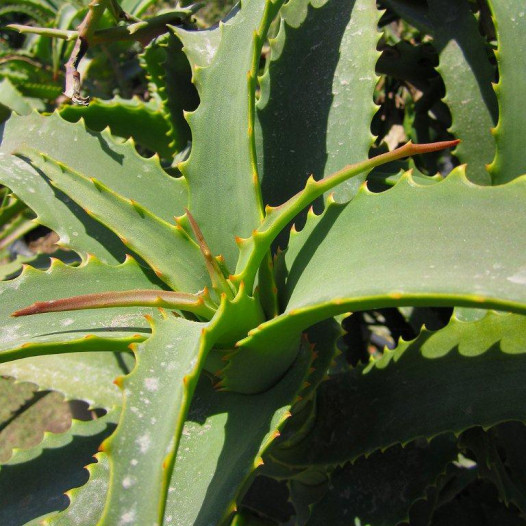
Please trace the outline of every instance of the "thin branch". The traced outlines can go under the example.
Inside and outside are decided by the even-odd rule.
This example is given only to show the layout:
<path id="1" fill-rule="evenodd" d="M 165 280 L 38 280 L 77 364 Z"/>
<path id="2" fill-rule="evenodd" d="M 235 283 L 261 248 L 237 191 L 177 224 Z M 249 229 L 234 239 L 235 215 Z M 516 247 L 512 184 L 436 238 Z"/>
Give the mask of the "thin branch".
<path id="1" fill-rule="evenodd" d="M 80 62 L 90 47 L 94 45 L 118 41 L 136 41 L 146 46 L 151 40 L 168 31 L 170 25 L 183 25 L 189 22 L 193 14 L 202 7 L 202 4 L 195 4 L 153 17 L 145 21 L 139 19 L 126 13 L 120 6 L 116 0 L 92 0 L 88 6 L 88 12 L 76 31 L 51 28 L 34 27 L 17 24 L 11 24 L 6 27 L 22 32 L 63 39 L 67 41 L 76 40 L 73 50 L 65 66 L 66 78 L 64 95 L 71 99 L 76 104 L 89 105 L 89 97 L 82 97 L 80 93 L 81 80 L 78 68 Z M 95 31 L 95 27 L 107 8 L 117 21 L 125 21 L 132 23 Z"/>
<path id="2" fill-rule="evenodd" d="M 64 95 L 71 99 L 75 103 L 82 105 L 89 105 L 89 97 L 82 97 L 80 93 L 80 88 L 81 82 L 78 70 L 78 65 L 88 50 L 91 37 L 95 30 L 95 26 L 102 16 L 105 10 L 108 6 L 108 0 L 92 0 L 88 6 L 88 11 L 84 19 L 78 27 L 78 36 L 74 47 L 70 57 L 65 67 L 66 71 L 66 79 Z"/>

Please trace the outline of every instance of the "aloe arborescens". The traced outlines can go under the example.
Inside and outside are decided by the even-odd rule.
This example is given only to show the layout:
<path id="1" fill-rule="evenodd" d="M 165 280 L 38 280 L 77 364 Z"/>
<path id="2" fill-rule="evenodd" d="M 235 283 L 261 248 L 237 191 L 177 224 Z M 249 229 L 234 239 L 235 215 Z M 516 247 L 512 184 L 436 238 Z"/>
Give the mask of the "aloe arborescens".
<path id="1" fill-rule="evenodd" d="M 13 117 L 5 125 L 1 150 L 0 180 L 37 213 L 37 219 L 61 235 L 61 243 L 78 252 L 84 260 L 77 269 L 55 260 L 46 272 L 27 267 L 18 278 L 2 283 L 1 373 L 61 391 L 108 412 L 92 422 L 76 422 L 65 435 L 47 435 L 35 450 L 17 451 L 1 473 L 10 486 L 8 494 L 22 500 L 25 465 L 42 474 L 58 458 L 80 450 L 96 455 L 87 479 L 63 475 L 70 504 L 56 507 L 49 487 L 22 509 L 25 521 L 40 517 L 45 524 L 203 524 L 258 524 L 266 510 L 253 495 L 259 480 L 284 480 L 295 510 L 285 519 L 300 524 L 354 524 L 356 520 L 396 524 L 459 455 L 450 433 L 525 418 L 523 368 L 525 364 L 526 254 L 523 238 L 514 234 L 526 231 L 524 178 L 510 174 L 498 151 L 488 177 L 507 184 L 495 187 L 473 184 L 480 172 L 459 165 L 442 182 L 405 172 L 386 192 L 372 193 L 363 181 L 372 169 L 405 157 L 456 146 L 458 140 L 405 146 L 366 160 L 370 146 L 379 12 L 372 0 L 313 2 L 247 0 L 220 28 L 193 32 L 176 26 L 169 38 L 182 40 L 201 102 L 187 117 L 192 133 L 191 156 L 179 165 L 180 177 L 168 176 L 156 157 L 140 158 L 132 143 L 67 122 L 58 115 Z M 463 310 L 437 332 L 426 331 L 363 366 L 331 365 L 340 331 L 332 319 L 350 311 L 405 307 L 453 306 L 504 311 Z M 282 97 L 308 87 L 295 85 L 288 63 L 317 52 L 318 45 L 325 49 L 328 76 L 313 79 L 313 108 L 307 108 L 305 126 L 282 116 Z M 362 503 L 376 496 L 367 487 L 377 470 L 406 484 L 390 501 L 372 508 Z M 273 242 L 298 214 L 321 197 L 324 211 L 308 213 L 304 228 L 291 230 L 287 249 L 273 254 Z M 260 55 L 271 21 L 278 16 L 282 21 L 263 76 L 258 78 Z M 428 444 L 397 445 L 442 435 Z M 318 143 L 320 131 L 326 151 L 307 148 Z M 316 179 L 300 171 L 309 162 Z M 6 513 L 14 513 L 15 504 L 5 504 Z M 508 126 L 503 117 L 496 135 Z M 506 91 L 504 75 L 498 93 Z M 111 377 L 123 392 L 112 389 Z"/>

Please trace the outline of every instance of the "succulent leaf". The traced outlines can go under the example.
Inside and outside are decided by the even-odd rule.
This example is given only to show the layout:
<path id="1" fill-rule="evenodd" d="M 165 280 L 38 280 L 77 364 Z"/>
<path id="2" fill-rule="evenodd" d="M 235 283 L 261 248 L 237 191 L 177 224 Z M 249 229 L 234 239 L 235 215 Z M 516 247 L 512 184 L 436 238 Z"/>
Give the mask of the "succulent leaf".
<path id="1" fill-rule="evenodd" d="M 170 317 L 153 324 L 153 335 L 136 349 L 136 366 L 131 373 L 118 381 L 124 392 L 124 405 L 116 432 L 102 444 L 101 449 L 108 456 L 111 474 L 107 498 L 103 514 L 99 523 L 111 525 L 122 523 L 148 524 L 161 523 L 164 512 L 165 500 L 182 429 L 208 345 L 205 336 L 206 324 Z M 153 497 L 146 503 L 140 503 L 145 492 Z"/>
<path id="2" fill-rule="evenodd" d="M 63 394 L 66 401 L 75 400 L 82 400 L 89 403 L 90 408 L 99 408 L 109 410 L 122 405 L 122 393 L 113 382 L 116 377 L 127 373 L 133 366 L 133 359 L 128 352 L 120 353 L 95 351 L 63 354 L 41 355 L 0 364 L 0 375 L 14 377 L 18 381 L 34 382 L 38 385 L 39 390 L 50 390 L 57 391 Z M 103 348 L 104 343 L 100 342 L 98 348 Z"/>
<path id="3" fill-rule="evenodd" d="M 226 392 L 215 392 L 206 377 L 200 380 L 184 430 L 168 495 L 165 516 L 165 524 L 192 524 L 196 526 L 219 524 L 234 510 L 237 498 L 248 478 L 261 465 L 261 456 L 276 437 L 284 423 L 290 415 L 289 411 L 296 394 L 300 390 L 311 361 L 311 352 L 304 348 L 298 356 L 296 361 L 287 373 L 274 387 L 263 393 L 251 396 Z"/>
<path id="4" fill-rule="evenodd" d="M 8 78 L 4 78 L 0 83 L 0 115 L 4 116 L 4 106 L 8 117 L 10 111 L 14 111 L 20 115 L 26 115 L 30 114 L 32 110 L 30 105 L 25 100 L 22 95 L 10 81 Z M 1 123 L 6 117 L 0 118 Z"/>
<path id="5" fill-rule="evenodd" d="M 187 59 L 182 51 L 182 46 L 180 41 L 169 33 L 158 38 L 148 45 L 141 57 L 141 62 L 147 71 L 150 91 L 161 103 L 161 107 L 158 111 L 158 116 L 163 118 L 169 129 L 166 132 L 165 140 L 169 140 L 169 148 L 172 153 L 178 152 L 184 149 L 191 138 L 190 129 L 184 117 L 184 112 L 194 110 L 199 101 L 195 87 L 191 83 L 191 70 Z"/>
<path id="6" fill-rule="evenodd" d="M 71 125 L 57 115 L 44 117 L 34 114 L 24 120 L 16 117 L 11 118 L 4 128 L 5 135 L 0 150 L 2 161 L 0 165 L 0 181 L 7 186 L 38 214 L 38 221 L 61 235 L 61 243 L 76 250 L 81 254 L 89 252 L 110 263 L 123 262 L 127 251 L 117 236 L 99 223 L 89 218 L 77 204 L 63 201 L 65 197 L 52 188 L 46 180 L 26 162 L 7 155 L 25 146 L 30 146 L 75 170 L 95 176 L 103 183 L 125 197 L 136 201 L 147 208 L 154 208 L 157 215 L 166 221 L 172 221 L 174 215 L 182 214 L 187 203 L 187 190 L 184 180 L 171 178 L 164 172 L 155 158 L 147 160 L 139 156 L 130 142 L 118 143 L 107 133 L 97 134 L 89 131 L 80 123 Z M 101 143 L 105 153 L 99 156 Z"/>
<path id="7" fill-rule="evenodd" d="M 183 45 L 183 50 L 193 70 L 209 66 L 215 56 L 221 40 L 222 31 L 219 25 L 207 29 L 196 31 L 190 31 L 178 26 L 173 26 L 171 29 Z M 236 11 L 234 10 L 230 16 L 234 16 Z M 193 79 L 196 83 L 199 77 Z"/>
<path id="8" fill-rule="evenodd" d="M 257 328 L 252 338 L 271 338 L 268 329 L 273 325 L 280 331 L 297 332 L 322 319 L 347 311 L 402 305 L 457 305 L 482 308 L 499 308 L 525 312 L 524 272 L 526 267 L 525 249 L 520 243 L 501 234 L 508 229 L 518 232 L 525 230 L 523 207 L 526 179 L 522 178 L 497 188 L 475 186 L 467 181 L 461 167 L 442 182 L 419 187 L 407 174 L 393 189 L 375 195 L 364 189 L 347 205 L 330 204 L 323 214 L 311 217 L 303 231 L 292 235 L 288 251 L 285 255 L 287 274 L 282 314 Z"/>
<path id="9" fill-rule="evenodd" d="M 266 216 L 261 225 L 253 232 L 251 237 L 245 239 L 235 238 L 240 250 L 236 271 L 236 275 L 232 276 L 233 281 L 244 281 L 247 288 L 252 289 L 257 269 L 280 232 L 291 221 L 305 208 L 324 193 L 329 191 L 352 178 L 356 178 L 383 164 L 416 154 L 438 151 L 457 145 L 458 141 L 446 141 L 437 143 L 421 144 L 414 144 L 410 142 L 394 150 L 386 152 L 364 161 L 345 166 L 330 176 L 318 181 L 311 176 L 307 181 L 304 189 L 292 197 L 288 201 L 277 207 L 266 206 Z M 335 202 L 333 196 L 328 201 L 329 205 Z"/>
<path id="10" fill-rule="evenodd" d="M 27 450 L 17 450 L 7 464 L 2 466 L 0 472 L 0 519 L 3 524 L 12 524 L 13 517 L 17 518 L 18 524 L 25 523 L 42 515 L 51 513 L 67 505 L 67 498 L 63 496 L 64 492 L 85 482 L 87 475 L 84 466 L 91 461 L 92 455 L 96 453 L 98 445 L 114 429 L 118 411 L 109 413 L 99 419 L 85 422 L 75 420 L 67 432 L 60 434 L 46 433 L 44 439 L 39 445 Z M 93 505 L 95 509 L 103 494 L 93 495 L 94 499 Z"/>
<path id="11" fill-rule="evenodd" d="M 89 474 L 89 479 L 87 483 L 82 486 L 69 490 L 66 494 L 70 502 L 66 509 L 50 516 L 43 523 L 46 526 L 67 526 L 74 524 L 77 526 L 93 526 L 100 517 L 103 511 L 109 476 L 109 462 L 107 456 L 101 453 L 97 453 L 94 457 L 97 462 L 89 464 L 85 467 Z M 39 526 L 42 522 L 39 521 Z"/>
<path id="12" fill-rule="evenodd" d="M 448 436 L 435 438 L 430 444 L 413 443 L 405 447 L 395 446 L 384 452 L 377 452 L 368 457 L 359 459 L 353 464 L 349 463 L 333 471 L 330 477 L 331 490 L 317 503 L 312 506 L 311 516 L 307 522 L 307 526 L 339 525 L 357 523 L 379 526 L 392 526 L 409 519 L 409 508 L 415 500 L 425 497 L 427 487 L 434 485 L 438 477 L 445 472 L 447 464 L 457 459 L 458 453 L 455 441 Z"/>
<path id="13" fill-rule="evenodd" d="M 102 263 L 92 257 L 77 269 L 66 265 L 55 259 L 49 270 L 41 271 L 27 266 L 20 277 L 0 284 L 1 298 L 1 310 L 4 321 L 0 334 L 0 361 L 43 354 L 80 351 L 125 350 L 130 343 L 141 341 L 149 336 L 150 331 L 144 315 L 155 315 L 156 309 L 140 307 L 125 307 L 120 309 L 84 310 L 65 315 L 61 313 L 49 313 L 30 318 L 11 318 L 10 313 L 37 300 L 51 300 L 72 295 L 105 291 L 111 288 L 115 290 L 126 290 L 130 288 L 162 288 L 157 278 L 130 258 L 123 264 L 113 267 Z"/>
<path id="14" fill-rule="evenodd" d="M 132 136 L 136 143 L 158 154 L 162 158 L 170 158 L 176 151 L 172 142 L 169 125 L 162 111 L 160 102 L 155 99 L 145 102 L 135 98 L 129 100 L 116 97 L 108 101 L 92 99 L 89 106 L 68 105 L 59 109 L 61 117 L 70 122 L 77 122 L 82 118 L 89 129 L 100 132 L 108 126 L 112 134 L 127 139 Z"/>
<path id="15" fill-rule="evenodd" d="M 496 144 L 496 156 L 489 168 L 495 184 L 502 184 L 526 173 L 526 152 L 523 146 L 522 138 L 525 132 L 524 128 L 526 121 L 526 108 L 521 103 L 520 95 L 524 84 L 523 73 L 526 68 L 526 43 L 524 37 L 526 29 L 526 11 L 523 4 L 520 0 L 515 0 L 511 2 L 500 2 L 493 0 L 489 0 L 497 32 L 498 47 L 496 54 L 499 72 L 499 81 L 495 87 L 499 109 L 499 120 L 494 132 Z"/>
<path id="16" fill-rule="evenodd" d="M 127 247 L 146 261 L 161 279 L 173 289 L 194 292 L 201 290 L 210 283 L 198 246 L 193 242 L 182 228 L 169 223 L 153 213 L 138 202 L 124 197 L 93 176 L 89 177 L 31 148 L 22 148 L 19 152 L 31 161 L 31 164 L 45 174 L 50 184 L 57 188 L 81 206 L 89 216 L 94 218 L 116 234 Z"/>
<path id="17" fill-rule="evenodd" d="M 492 83 L 495 78 L 495 69 L 489 62 L 485 43 L 478 29 L 476 20 L 467 3 L 448 0 L 433 0 L 428 3 L 428 18 L 432 27 L 433 42 L 437 49 L 440 59 L 439 71 L 446 86 L 446 101 L 451 111 L 453 122 L 450 132 L 462 141 L 453 152 L 461 162 L 468 165 L 466 173 L 470 180 L 479 184 L 491 184 L 491 178 L 485 167 L 492 160 L 495 150 L 495 140 L 491 134 L 491 129 L 495 124 L 498 112 L 495 94 L 492 88 Z"/>
<path id="18" fill-rule="evenodd" d="M 227 268 L 234 268 L 237 255 L 235 236 L 247 236 L 258 225 L 262 215 L 257 169 L 255 164 L 253 139 L 254 119 L 253 109 L 256 78 L 260 52 L 269 25 L 281 4 L 280 0 L 274 3 L 270 1 L 246 0 L 237 14 L 221 26 L 221 42 L 212 62 L 208 67 L 194 71 L 195 82 L 199 87 L 200 105 L 194 113 L 187 115 L 192 133 L 192 149 L 189 159 L 180 166 L 190 188 L 189 208 L 198 223 L 214 254 L 221 255 L 225 258 Z M 214 215 L 209 214 L 210 203 L 214 203 Z M 232 211 L 232 202 L 236 202 L 236 211 Z M 229 110 L 236 106 L 235 113 Z"/>
<path id="19" fill-rule="evenodd" d="M 259 171 L 262 177 L 262 191 L 265 203 L 275 206 L 280 204 L 302 189 L 308 176 L 312 173 L 316 179 L 328 176 L 345 165 L 366 159 L 373 140 L 369 124 L 377 108 L 373 102 L 373 94 L 378 78 L 374 73 L 374 67 L 379 55 L 376 48 L 380 33 L 376 30 L 380 14 L 373 0 L 324 1 L 294 0 L 287 3 L 280 12 L 282 19 L 279 33 L 271 42 L 270 64 L 261 79 L 261 96 L 257 104 L 257 144 Z M 341 184 L 335 191 L 336 200 L 350 200 L 365 176 Z"/>
<path id="20" fill-rule="evenodd" d="M 525 358 L 526 316 L 489 312 L 483 319 L 475 322 L 460 322 L 454 318 L 445 328 L 433 333 L 425 330 L 414 340 L 409 342 L 401 341 L 394 351 L 387 351 L 382 358 L 322 384 L 318 392 L 316 425 L 309 436 L 296 446 L 287 449 L 273 448 L 272 457 L 291 465 L 334 464 L 357 458 L 398 443 L 405 444 L 419 437 L 431 437 L 448 432 L 459 432 L 474 426 L 488 427 L 505 420 L 526 420 L 526 411 L 523 401 L 525 387 L 522 377 L 522 369 Z M 374 409 L 356 411 L 357 407 Z"/>

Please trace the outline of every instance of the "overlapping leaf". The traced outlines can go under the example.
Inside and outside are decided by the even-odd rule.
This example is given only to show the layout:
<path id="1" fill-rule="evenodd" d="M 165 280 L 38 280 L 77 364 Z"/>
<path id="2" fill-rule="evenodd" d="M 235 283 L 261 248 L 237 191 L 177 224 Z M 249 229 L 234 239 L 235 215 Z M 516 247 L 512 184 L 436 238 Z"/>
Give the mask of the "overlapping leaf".
<path id="1" fill-rule="evenodd" d="M 456 460 L 458 453 L 455 442 L 451 437 L 440 437 L 427 444 L 414 443 L 405 447 L 395 446 L 382 453 L 377 452 L 365 459 L 358 459 L 354 464 L 350 463 L 334 471 L 330 478 L 330 490 L 319 503 L 314 505 L 307 526 L 322 526 L 328 524 L 335 526 L 345 526 L 352 523 L 371 524 L 378 526 L 393 526 L 404 520 L 409 519 L 409 508 L 414 501 L 425 496 L 426 488 L 434 484 L 439 475 L 443 473 L 448 463 Z"/>
<path id="2" fill-rule="evenodd" d="M 261 218 L 262 208 L 260 201 L 258 176 L 255 164 L 253 139 L 255 84 L 260 52 L 269 25 L 282 2 L 246 0 L 237 14 L 221 26 L 221 40 L 211 64 L 203 69 L 194 70 L 194 79 L 200 90 L 200 104 L 196 111 L 188 116 L 193 142 L 190 158 L 181 167 L 183 174 L 187 178 L 190 190 L 189 208 L 197 221 L 213 253 L 224 257 L 228 268 L 233 268 L 237 257 L 236 236 L 246 236 L 257 226 Z M 213 202 L 214 210 L 210 214 L 210 207 Z M 232 208 L 233 201 L 236 208 L 234 214 Z"/>
<path id="3" fill-rule="evenodd" d="M 81 310 L 70 313 L 48 313 L 33 317 L 12 318 L 9 314 L 36 301 L 54 300 L 63 297 L 112 290 L 124 290 L 145 288 L 162 290 L 157 278 L 130 259 L 116 267 L 108 266 L 92 258 L 76 269 L 55 260 L 48 271 L 38 271 L 28 266 L 19 278 L 0 284 L 3 325 L 0 334 L 0 357 L 2 361 L 41 354 L 80 351 L 127 350 L 128 343 L 144 340 L 150 332 L 144 314 L 154 314 L 154 308 L 127 307 L 116 309 Z"/>
<path id="4" fill-rule="evenodd" d="M 434 333 L 425 330 L 413 341 L 400 343 L 398 348 L 366 367 L 362 366 L 346 374 L 323 383 L 318 391 L 316 424 L 308 437 L 293 447 L 273 450 L 273 456 L 291 465 L 326 464 L 340 463 L 397 443 L 406 443 L 418 437 L 431 437 L 447 432 L 458 432 L 473 426 L 490 426 L 505 420 L 526 420 L 525 387 L 522 373 L 526 360 L 526 317 L 512 314 L 488 313 L 484 319 L 474 322 L 460 322 L 453 318 L 448 326 Z"/>
<path id="5" fill-rule="evenodd" d="M 196 526 L 218 524 L 234 510 L 237 497 L 247 479 L 260 464 L 262 454 L 276 436 L 278 431 L 289 415 L 288 411 L 296 394 L 301 388 L 310 363 L 310 352 L 304 348 L 291 370 L 271 389 L 258 395 L 248 396 L 240 394 L 215 392 L 206 378 L 201 379 L 183 434 L 173 475 L 168 494 L 164 523 L 168 525 L 189 524 Z"/>
<path id="6" fill-rule="evenodd" d="M 373 71 L 379 55 L 375 48 L 380 35 L 376 29 L 379 16 L 375 2 L 370 0 L 355 0 L 351 2 L 292 0 L 281 10 L 282 24 L 276 39 L 271 41 L 271 61 L 261 81 L 261 97 L 257 105 L 257 139 L 258 161 L 264 202 L 274 206 L 280 204 L 302 189 L 307 177 L 312 173 L 317 179 L 329 175 L 344 166 L 367 158 L 373 139 L 370 129 L 370 122 L 377 109 L 373 102 L 373 93 L 378 78 Z M 337 199 L 350 200 L 363 178 L 343 183 L 336 191 Z"/>
<path id="7" fill-rule="evenodd" d="M 5 125 L 0 153 L 2 157 L 0 181 L 7 186 L 38 214 L 38 221 L 57 232 L 61 237 L 61 243 L 74 249 L 83 254 L 89 252 L 108 262 L 122 262 L 127 251 L 123 244 L 113 232 L 88 216 L 82 209 L 82 203 L 76 203 L 50 186 L 48 179 L 23 160 L 9 155 L 23 148 L 31 147 L 76 171 L 97 179 L 124 197 L 135 201 L 147 208 L 155 210 L 156 215 L 166 221 L 173 221 L 173 216 L 182 214 L 187 203 L 187 192 L 184 180 L 171 178 L 164 172 L 155 158 L 147 160 L 139 156 L 131 143 L 118 143 L 107 133 L 98 134 L 87 130 L 82 124 L 69 124 L 57 115 L 43 117 L 35 114 L 25 119 L 14 117 Z"/>
<path id="8" fill-rule="evenodd" d="M 438 184 L 418 186 L 408 175 L 389 191 L 375 195 L 363 189 L 352 202 L 344 206 L 332 204 L 319 216 L 312 215 L 303 231 L 292 236 L 289 248 L 285 256 L 287 275 L 282 299 L 284 314 L 264 324 L 252 332 L 253 343 L 273 338 L 267 329 L 274 325 L 277 330 L 299 331 L 321 319 L 346 311 L 400 305 L 462 305 L 474 307 L 499 308 L 524 312 L 526 305 L 526 247 L 521 239 L 505 233 L 523 231 L 526 227 L 523 209 L 526 181 L 522 179 L 497 188 L 481 187 L 469 184 L 461 168 Z"/>
<path id="9" fill-rule="evenodd" d="M 71 105 L 63 107 L 60 111 L 60 115 L 65 119 L 71 122 L 76 122 L 82 118 L 90 130 L 99 131 L 109 127 L 113 135 L 125 138 L 133 137 L 136 143 L 166 158 L 171 157 L 176 151 L 171 143 L 172 139 L 169 135 L 170 130 L 169 125 L 162 112 L 160 102 L 154 98 L 146 103 L 136 98 L 128 100 L 116 97 L 109 101 L 97 100 L 91 101 L 89 106 L 75 106 Z"/>
<path id="10" fill-rule="evenodd" d="M 182 51 L 182 45 L 173 35 L 167 34 L 153 41 L 145 50 L 141 57 L 143 65 L 146 69 L 149 82 L 150 93 L 161 101 L 161 106 L 158 112 L 158 117 L 163 117 L 168 128 L 165 139 L 169 142 L 168 147 L 172 153 L 178 152 L 185 148 L 191 137 L 189 126 L 184 118 L 184 111 L 191 111 L 195 109 L 199 101 L 195 87 L 191 84 L 191 70 L 187 59 Z"/>
<path id="11" fill-rule="evenodd" d="M 80 205 L 90 217 L 93 217 L 117 235 L 124 245 L 144 259 L 161 279 L 175 290 L 181 290 L 189 292 L 197 292 L 209 284 L 209 278 L 198 246 L 181 227 L 169 223 L 134 200 L 126 198 L 101 182 L 97 177 L 87 175 L 81 171 L 74 171 L 67 165 L 57 163 L 55 159 L 41 154 L 29 148 L 21 151 L 31 159 L 31 163 L 45 174 L 51 184 Z"/>
<path id="12" fill-rule="evenodd" d="M 106 415 L 97 420 L 84 422 L 75 421 L 67 432 L 60 434 L 47 433 L 42 443 L 28 450 L 18 450 L 6 465 L 2 466 L 0 473 L 0 521 L 7 526 L 20 526 L 37 517 L 65 508 L 68 500 L 62 493 L 85 483 L 88 473 L 83 467 L 90 462 L 101 441 L 114 429 L 118 411 Z M 97 510 L 97 500 L 103 497 L 105 493 L 93 494 L 94 500 L 89 504 Z M 90 512 L 83 511 L 83 518 L 90 517 Z"/>

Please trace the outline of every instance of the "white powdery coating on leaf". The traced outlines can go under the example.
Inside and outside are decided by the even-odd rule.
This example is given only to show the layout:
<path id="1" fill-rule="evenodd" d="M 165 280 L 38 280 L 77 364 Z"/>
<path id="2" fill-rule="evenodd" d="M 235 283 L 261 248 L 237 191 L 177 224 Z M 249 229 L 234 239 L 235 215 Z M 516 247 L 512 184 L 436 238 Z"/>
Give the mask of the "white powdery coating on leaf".
<path id="1" fill-rule="evenodd" d="M 507 278 L 507 280 L 513 283 L 519 284 L 522 285 L 526 285 L 526 268 L 523 268 L 516 273 L 512 276 Z"/>
<path id="2" fill-rule="evenodd" d="M 15 341 L 21 337 L 18 332 L 22 325 L 14 325 L 12 326 L 8 326 L 3 328 L 0 333 L 0 343 L 10 343 Z"/>
<path id="3" fill-rule="evenodd" d="M 123 479 L 122 484 L 123 488 L 127 489 L 134 485 L 136 482 L 136 481 L 135 477 L 127 476 Z"/>
<path id="4" fill-rule="evenodd" d="M 135 519 L 135 515 L 136 515 L 134 510 L 131 510 L 131 511 L 124 513 L 120 518 L 119 524 L 129 524 L 133 523 Z"/>
<path id="5" fill-rule="evenodd" d="M 159 386 L 159 379 L 155 377 L 151 377 L 149 378 L 145 378 L 144 383 L 145 388 L 149 391 L 153 392 L 158 390 Z"/>
<path id="6" fill-rule="evenodd" d="M 140 452 L 144 454 L 145 453 L 147 452 L 151 445 L 151 437 L 149 433 L 146 433 L 135 440 L 136 444 L 140 447 Z"/>

